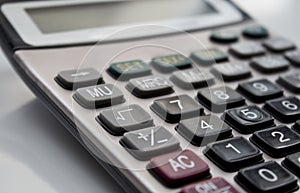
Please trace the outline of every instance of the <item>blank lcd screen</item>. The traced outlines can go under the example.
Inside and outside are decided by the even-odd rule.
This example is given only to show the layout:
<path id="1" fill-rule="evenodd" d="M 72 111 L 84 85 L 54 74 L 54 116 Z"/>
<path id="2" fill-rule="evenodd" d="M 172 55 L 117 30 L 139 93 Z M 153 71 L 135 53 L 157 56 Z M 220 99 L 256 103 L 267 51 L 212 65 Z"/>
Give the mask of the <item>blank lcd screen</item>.
<path id="1" fill-rule="evenodd" d="M 135 0 L 133 1 L 107 1 L 74 5 L 69 5 L 50 7 L 32 8 L 26 9 L 26 11 L 40 30 L 44 34 L 87 29 L 106 27 L 115 25 L 119 25 L 135 23 L 149 23 L 153 22 L 164 21 L 181 18 L 198 16 L 204 14 L 208 14 L 216 11 L 203 0 Z"/>

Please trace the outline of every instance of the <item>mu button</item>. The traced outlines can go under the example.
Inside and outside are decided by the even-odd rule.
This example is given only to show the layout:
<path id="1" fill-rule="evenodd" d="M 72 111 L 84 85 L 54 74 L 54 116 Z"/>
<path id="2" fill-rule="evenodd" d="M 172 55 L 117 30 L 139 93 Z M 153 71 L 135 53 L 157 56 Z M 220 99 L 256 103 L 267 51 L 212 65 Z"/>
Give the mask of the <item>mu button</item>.
<path id="1" fill-rule="evenodd" d="M 189 150 L 184 150 L 184 151 L 172 153 L 151 159 L 149 166 L 149 170 L 152 174 L 158 178 L 166 185 L 170 187 L 177 187 L 187 183 L 201 179 L 210 177 L 210 170 L 208 165 L 200 158 L 196 154 Z"/>
<path id="2" fill-rule="evenodd" d="M 125 102 L 125 100 L 122 91 L 113 85 L 111 84 L 104 84 L 102 85 L 95 86 L 84 88 L 78 89 L 75 93 L 73 97 L 79 104 L 86 108 L 92 109 L 97 108 L 110 106 L 119 104 Z"/>

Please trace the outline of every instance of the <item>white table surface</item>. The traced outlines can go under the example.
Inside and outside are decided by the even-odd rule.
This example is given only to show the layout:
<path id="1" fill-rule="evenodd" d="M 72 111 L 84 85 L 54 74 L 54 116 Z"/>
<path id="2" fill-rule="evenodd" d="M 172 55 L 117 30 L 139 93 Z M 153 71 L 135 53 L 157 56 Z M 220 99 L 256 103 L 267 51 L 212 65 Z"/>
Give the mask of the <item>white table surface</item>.
<path id="1" fill-rule="evenodd" d="M 12 69 L 1 53 L 0 56 L 0 163 L 0 193 L 98 193 L 117 192 L 122 193 L 122 191 L 111 178 L 63 127 L 48 111 L 24 84 Z M 295 42 L 300 46 L 300 0 L 234 0 L 237 2 L 255 18 L 270 29 L 289 38 Z"/>

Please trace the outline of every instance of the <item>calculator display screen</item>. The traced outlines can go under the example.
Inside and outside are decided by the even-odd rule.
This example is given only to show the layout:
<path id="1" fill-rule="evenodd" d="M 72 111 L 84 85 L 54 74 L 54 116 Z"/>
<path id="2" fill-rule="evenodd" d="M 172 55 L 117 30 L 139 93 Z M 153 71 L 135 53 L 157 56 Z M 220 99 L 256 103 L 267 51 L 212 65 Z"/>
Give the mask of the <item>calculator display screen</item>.
<path id="1" fill-rule="evenodd" d="M 30 8 L 26 9 L 27 12 L 41 32 L 45 34 L 79 30 L 103 27 L 107 27 L 115 25 L 119 25 L 135 23 L 148 23 L 165 20 L 169 20 L 187 17 L 192 17 L 215 12 L 216 11 L 203 0 L 137 0 L 133 1 L 109 1 L 94 3 L 90 3 L 78 5 L 69 5 L 52 7 Z"/>

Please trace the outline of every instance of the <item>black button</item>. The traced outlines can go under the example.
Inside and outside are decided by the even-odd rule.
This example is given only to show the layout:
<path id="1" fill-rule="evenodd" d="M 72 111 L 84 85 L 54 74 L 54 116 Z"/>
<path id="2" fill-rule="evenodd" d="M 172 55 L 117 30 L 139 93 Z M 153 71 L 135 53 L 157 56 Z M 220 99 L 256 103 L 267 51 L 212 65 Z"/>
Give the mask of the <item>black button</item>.
<path id="1" fill-rule="evenodd" d="M 177 132 L 181 135 L 192 144 L 196 146 L 203 146 L 215 141 L 230 138 L 233 136 L 232 133 L 232 129 L 226 124 L 216 116 L 212 115 L 205 115 L 207 116 L 203 116 L 184 120 L 180 121 L 180 122 L 176 128 Z"/>
<path id="2" fill-rule="evenodd" d="M 273 38 L 268 40 L 267 39 L 264 43 L 264 47 L 265 46 L 270 50 L 274 52 L 280 52 L 288 50 L 293 49 L 296 47 L 294 43 L 290 42 L 290 41 L 283 38 Z"/>
<path id="3" fill-rule="evenodd" d="M 227 109 L 243 106 L 245 104 L 245 100 L 242 96 L 232 89 L 228 87 L 218 87 L 214 88 L 208 88 L 202 89 L 199 91 L 197 96 L 200 103 L 202 104 L 211 111 L 214 112 L 218 113 L 223 112 Z"/>
<path id="4" fill-rule="evenodd" d="M 295 72 L 293 73 L 288 73 L 290 74 L 280 76 L 278 80 L 277 79 L 277 83 L 281 85 L 288 90 L 294 93 L 300 94 L 300 72 Z"/>
<path id="5" fill-rule="evenodd" d="M 188 89 L 192 89 L 206 87 L 214 84 L 215 83 L 215 79 L 213 75 L 209 72 L 205 71 L 201 71 L 197 69 L 190 69 L 192 70 L 188 70 L 173 72 L 171 79 L 175 84 L 181 88 L 188 90 Z"/>
<path id="6" fill-rule="evenodd" d="M 209 49 L 205 49 L 194 52 L 191 54 L 191 58 L 197 62 L 198 63 L 202 65 L 206 65 L 223 62 L 228 61 L 228 55 L 224 52 L 221 50 L 217 48 L 207 48 Z"/>
<path id="7" fill-rule="evenodd" d="M 268 30 L 265 28 L 259 25 L 253 25 L 255 26 L 250 26 L 244 29 L 242 33 L 243 33 L 244 36 L 252 38 L 264 38 L 268 36 L 269 34 Z"/>
<path id="8" fill-rule="evenodd" d="M 86 108 L 92 109 L 97 108 L 110 106 L 120 104 L 124 102 L 125 102 L 125 100 L 122 91 L 113 85 L 111 84 L 104 84 L 102 85 L 94 86 L 85 88 L 81 88 L 77 90 L 73 96 L 74 99 L 81 105 Z"/>
<path id="9" fill-rule="evenodd" d="M 111 64 L 108 70 L 109 73 L 115 78 L 119 80 L 128 80 L 132 78 L 149 75 L 151 74 L 151 70 L 149 65 L 144 62 L 140 60 L 133 60 L 131 61 L 119 62 Z"/>
<path id="10" fill-rule="evenodd" d="M 296 121 L 296 122 L 292 127 L 292 129 L 300 135 L 300 120 Z"/>
<path id="11" fill-rule="evenodd" d="M 271 99 L 277 98 L 283 96 L 283 92 L 281 88 L 276 85 L 265 79 L 259 79 L 261 80 L 257 80 L 249 82 L 239 84 L 237 90 L 242 93 L 245 97 L 253 102 L 257 103 L 261 103 Z"/>
<path id="12" fill-rule="evenodd" d="M 103 78 L 101 74 L 99 72 L 92 68 L 85 68 L 87 69 L 69 70 L 60 72 L 55 79 L 57 83 L 63 87 L 64 88 L 69 90 L 73 90 L 78 88 L 96 85 L 103 83 Z"/>
<path id="13" fill-rule="evenodd" d="M 233 81 L 247 78 L 251 77 L 251 71 L 247 63 L 239 62 L 231 62 L 229 63 L 225 63 L 214 65 L 211 71 L 215 76 L 222 80 L 227 81 Z"/>
<path id="14" fill-rule="evenodd" d="M 164 120 L 167 122 L 172 123 L 176 123 L 180 121 L 181 119 L 185 119 L 198 116 L 203 115 L 204 111 L 203 107 L 199 104 L 193 99 L 190 96 L 186 95 L 179 95 L 181 96 L 176 96 L 168 98 L 161 99 L 155 100 L 151 106 L 151 109 Z"/>
<path id="15" fill-rule="evenodd" d="M 146 77 L 138 78 L 130 80 L 126 87 L 130 93 L 131 92 L 134 95 L 140 98 L 148 98 L 165 95 L 169 94 L 174 92 L 173 87 L 173 86 L 168 80 L 163 77 L 159 76 L 148 76 Z"/>
<path id="16" fill-rule="evenodd" d="M 157 156 L 171 152 L 181 150 L 179 141 L 166 129 L 163 127 L 152 127 L 125 133 L 120 142 L 120 144 L 131 154 L 136 158 L 140 160 L 148 160 L 153 157 Z"/>
<path id="17" fill-rule="evenodd" d="M 282 163 L 283 166 L 293 173 L 299 178 L 300 178 L 300 152 L 293 154 L 286 157 L 284 161 Z"/>
<path id="18" fill-rule="evenodd" d="M 274 126 L 274 118 L 259 107 L 254 105 L 253 106 L 241 107 L 243 108 L 228 110 L 223 116 L 227 124 L 228 124 L 233 128 L 239 132 L 243 134 L 249 134 L 259 130 Z"/>
<path id="19" fill-rule="evenodd" d="M 220 43 L 230 43 L 238 41 L 238 37 L 239 38 L 237 33 L 233 31 L 229 30 L 223 30 L 221 31 L 216 31 L 211 34 L 210 39 L 213 41 Z"/>
<path id="20" fill-rule="evenodd" d="M 231 53 L 241 58 L 249 58 L 254 56 L 263 55 L 264 55 L 266 51 L 265 50 L 262 46 L 262 45 L 258 43 L 251 42 L 249 43 L 242 43 L 231 46 L 229 50 Z"/>
<path id="21" fill-rule="evenodd" d="M 290 97 L 286 97 L 284 98 L 267 101 L 264 107 L 268 112 L 272 114 L 275 118 L 284 123 L 291 123 L 297 121 L 300 117 L 300 101 L 298 98 L 291 96 Z"/>
<path id="22" fill-rule="evenodd" d="M 100 114 L 97 118 L 100 124 L 110 133 L 114 135 L 122 135 L 126 132 L 128 131 L 132 131 L 136 130 L 153 126 L 153 120 L 149 114 L 143 109 L 140 106 L 136 105 L 131 105 L 129 106 L 114 108 L 110 110 L 106 110 L 100 113 Z"/>
<path id="23" fill-rule="evenodd" d="M 188 68 L 192 66 L 192 63 L 190 59 L 182 55 L 178 54 L 174 55 L 172 55 L 156 57 L 152 59 L 152 65 L 160 71 L 163 72 L 171 72 L 175 70 Z"/>
<path id="24" fill-rule="evenodd" d="M 209 144 L 204 151 L 205 156 L 206 156 L 219 167 L 223 170 L 227 172 L 232 172 L 237 171 L 242 168 L 259 163 L 263 162 L 262 153 L 253 145 L 246 139 L 242 137 L 238 137 L 230 139 L 214 143 Z"/>
<path id="25" fill-rule="evenodd" d="M 285 156 L 296 152 L 299 151 L 300 147 L 300 136 L 295 132 L 286 126 L 281 125 L 276 127 L 275 127 L 256 132 L 251 136 L 250 140 L 262 150 L 267 154 L 275 158 L 280 158 Z"/>
<path id="26" fill-rule="evenodd" d="M 298 51 L 289 51 L 285 53 L 285 56 L 291 63 L 292 64 L 295 66 L 300 67 L 300 52 Z"/>
<path id="27" fill-rule="evenodd" d="M 268 74 L 271 73 L 279 72 L 287 70 L 289 68 L 290 62 L 283 57 L 281 56 L 274 55 L 271 55 L 267 56 L 259 57 L 252 59 L 252 60 L 250 64 L 252 67 L 260 72 Z"/>
<path id="28" fill-rule="evenodd" d="M 254 166 L 240 170 L 236 176 L 235 179 L 239 185 L 243 187 L 247 192 L 258 193 L 290 193 L 298 190 L 297 179 L 277 163 L 274 161 L 271 161 Z"/>

